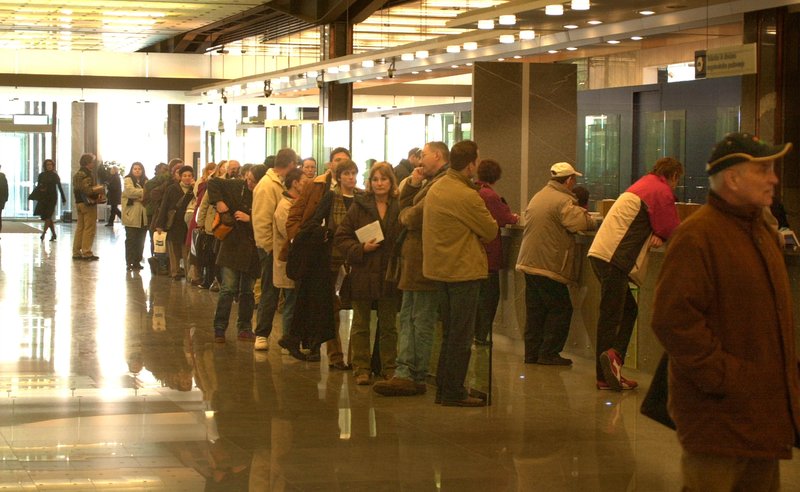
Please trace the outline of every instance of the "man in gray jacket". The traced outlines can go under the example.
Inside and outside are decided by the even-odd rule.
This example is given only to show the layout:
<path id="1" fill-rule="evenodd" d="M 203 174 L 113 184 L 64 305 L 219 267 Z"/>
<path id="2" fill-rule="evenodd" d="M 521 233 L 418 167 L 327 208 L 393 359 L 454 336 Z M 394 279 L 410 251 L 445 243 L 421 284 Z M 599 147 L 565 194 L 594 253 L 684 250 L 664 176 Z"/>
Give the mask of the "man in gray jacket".
<path id="1" fill-rule="evenodd" d="M 525 363 L 536 363 L 546 365 L 571 365 L 571 360 L 560 356 L 568 334 L 573 310 L 567 285 L 576 281 L 577 272 L 573 269 L 576 247 L 574 233 L 593 230 L 595 225 L 588 212 L 577 204 L 577 197 L 572 193 L 577 177 L 582 175 L 567 162 L 558 162 L 551 167 L 551 178 L 545 187 L 533 196 L 525 211 L 525 228 L 516 269 L 525 274 L 527 319 L 524 337 L 525 351 Z"/>

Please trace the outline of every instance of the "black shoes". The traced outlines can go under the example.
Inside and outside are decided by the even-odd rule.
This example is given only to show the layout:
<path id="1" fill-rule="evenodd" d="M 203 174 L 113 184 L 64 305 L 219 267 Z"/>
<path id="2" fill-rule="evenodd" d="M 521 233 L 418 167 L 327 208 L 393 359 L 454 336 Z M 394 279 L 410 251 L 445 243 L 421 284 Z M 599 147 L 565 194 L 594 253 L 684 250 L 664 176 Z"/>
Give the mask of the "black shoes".
<path id="1" fill-rule="evenodd" d="M 290 355 L 298 360 L 305 361 L 307 360 L 306 356 L 301 352 L 299 348 L 299 344 L 293 343 L 285 338 L 278 339 L 278 345 L 288 351 Z"/>
<path id="2" fill-rule="evenodd" d="M 541 365 L 569 366 L 572 365 L 572 359 L 564 358 L 559 355 L 551 356 L 542 357 L 540 356 L 536 362 Z"/>

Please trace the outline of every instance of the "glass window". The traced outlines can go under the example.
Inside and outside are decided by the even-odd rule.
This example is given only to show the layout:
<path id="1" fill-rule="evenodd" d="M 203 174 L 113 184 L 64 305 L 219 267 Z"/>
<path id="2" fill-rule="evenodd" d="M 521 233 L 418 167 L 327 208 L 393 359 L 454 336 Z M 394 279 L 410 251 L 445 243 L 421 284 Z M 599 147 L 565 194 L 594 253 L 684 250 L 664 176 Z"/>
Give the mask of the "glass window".
<path id="1" fill-rule="evenodd" d="M 584 135 L 585 139 L 584 186 L 589 190 L 591 200 L 601 200 L 605 198 L 615 198 L 619 195 L 620 165 L 620 114 L 602 114 L 600 115 L 589 115 L 585 117 Z"/>
<path id="2" fill-rule="evenodd" d="M 643 176 L 648 173 L 659 158 L 668 156 L 673 157 L 685 164 L 686 126 L 686 110 L 672 110 L 645 113 L 645 136 L 640 147 L 638 167 L 638 176 Z M 674 190 L 678 201 L 686 201 L 686 188 L 684 184 L 685 176 Z"/>

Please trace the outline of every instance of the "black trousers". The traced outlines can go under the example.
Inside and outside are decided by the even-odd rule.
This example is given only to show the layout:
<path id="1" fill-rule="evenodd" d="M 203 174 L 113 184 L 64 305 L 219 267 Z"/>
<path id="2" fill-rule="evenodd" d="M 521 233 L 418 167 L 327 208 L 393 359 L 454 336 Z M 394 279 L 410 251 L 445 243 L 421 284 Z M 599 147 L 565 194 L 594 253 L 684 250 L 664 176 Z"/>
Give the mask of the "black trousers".
<path id="1" fill-rule="evenodd" d="M 638 313 L 638 306 L 629 286 L 628 274 L 609 263 L 594 257 L 590 257 L 590 264 L 601 285 L 600 311 L 596 333 L 596 370 L 598 381 L 604 378 L 599 362 L 599 354 L 612 348 L 617 352 L 624 361 Z"/>
<path id="2" fill-rule="evenodd" d="M 535 362 L 538 358 L 555 357 L 563 350 L 569 331 L 573 310 L 568 290 L 566 285 L 546 277 L 538 275 L 525 274 L 526 284 L 526 301 L 527 317 L 524 337 L 525 351 L 525 360 L 529 362 Z"/>
<path id="3" fill-rule="evenodd" d="M 496 313 L 500 296 L 500 284 L 498 272 L 489 272 L 488 279 L 481 281 L 475 331 L 475 340 L 481 342 L 486 342 L 492 326 Z"/>

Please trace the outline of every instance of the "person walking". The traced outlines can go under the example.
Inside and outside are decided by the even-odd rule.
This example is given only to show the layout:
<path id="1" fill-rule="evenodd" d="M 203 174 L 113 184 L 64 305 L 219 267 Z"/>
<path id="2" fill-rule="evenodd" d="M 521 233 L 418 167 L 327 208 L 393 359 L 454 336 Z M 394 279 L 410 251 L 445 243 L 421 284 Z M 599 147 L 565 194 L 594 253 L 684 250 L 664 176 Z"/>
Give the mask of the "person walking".
<path id="1" fill-rule="evenodd" d="M 681 464 L 684 491 L 742 491 L 755 492 L 780 490 L 779 459 L 790 459 L 800 431 L 800 387 L 791 286 L 778 233 L 765 219 L 778 179 L 775 173 L 775 161 L 790 152 L 791 144 L 772 146 L 747 133 L 730 133 L 716 145 L 706 167 L 710 189 L 707 202 L 677 228 L 669 241 L 655 289 L 652 328 L 668 354 L 668 407 L 682 449 Z"/>
<path id="2" fill-rule="evenodd" d="M 44 223 L 44 228 L 39 240 L 43 241 L 49 228 L 51 234 L 50 241 L 55 241 L 57 237 L 54 226 L 53 218 L 60 193 L 62 205 L 66 203 L 66 197 L 61 184 L 61 180 L 55 169 L 55 162 L 51 159 L 45 159 L 43 163 L 45 170 L 38 175 L 36 188 L 39 198 L 34 209 L 34 214 L 40 217 Z"/>
<path id="3" fill-rule="evenodd" d="M 122 220 L 122 214 L 119 208 L 122 198 L 122 186 L 120 181 L 119 170 L 118 166 L 111 166 L 110 171 L 106 185 L 107 189 L 107 199 L 110 209 L 106 227 L 112 227 L 117 216 Z"/>

